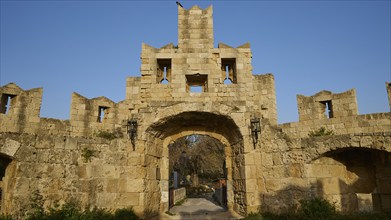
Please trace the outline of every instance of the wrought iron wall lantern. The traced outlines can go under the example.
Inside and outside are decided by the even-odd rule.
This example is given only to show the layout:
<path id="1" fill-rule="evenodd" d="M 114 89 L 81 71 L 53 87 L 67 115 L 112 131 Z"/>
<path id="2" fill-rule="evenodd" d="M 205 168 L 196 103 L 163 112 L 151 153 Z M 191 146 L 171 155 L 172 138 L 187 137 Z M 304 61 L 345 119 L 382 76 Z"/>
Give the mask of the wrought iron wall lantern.
<path id="1" fill-rule="evenodd" d="M 257 144 L 259 138 L 258 133 L 260 133 L 260 119 L 255 117 L 250 120 L 251 125 L 250 129 L 251 127 L 251 133 L 253 141 L 254 147 L 255 149 L 255 145 Z"/>
<path id="2" fill-rule="evenodd" d="M 133 146 L 133 150 L 135 150 L 135 143 L 137 136 L 137 128 L 138 124 L 136 119 L 132 118 L 133 119 L 128 120 L 127 125 L 127 131 L 130 139 Z"/>

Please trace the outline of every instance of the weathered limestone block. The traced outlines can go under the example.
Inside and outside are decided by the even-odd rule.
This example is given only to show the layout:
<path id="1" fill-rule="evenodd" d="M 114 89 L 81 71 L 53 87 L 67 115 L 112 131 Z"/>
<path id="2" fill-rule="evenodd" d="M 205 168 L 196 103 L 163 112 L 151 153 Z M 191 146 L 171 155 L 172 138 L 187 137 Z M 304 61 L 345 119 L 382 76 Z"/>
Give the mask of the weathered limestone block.
<path id="1" fill-rule="evenodd" d="M 126 167 L 120 168 L 120 177 L 123 178 L 132 179 L 145 178 L 146 176 L 146 169 L 147 168 L 138 166 L 136 167 Z"/>
<path id="2" fill-rule="evenodd" d="M 104 192 L 106 193 L 97 193 L 97 197 L 96 202 L 98 207 L 107 207 L 108 203 L 112 208 L 116 207 L 116 203 L 121 206 L 118 207 L 124 207 L 124 204 L 122 204 L 119 202 L 118 201 L 118 194 L 116 193 Z"/>
<path id="3" fill-rule="evenodd" d="M 318 187 L 320 191 L 324 194 L 328 194 L 332 195 L 343 194 L 348 192 L 347 188 L 348 188 L 346 183 L 344 181 L 337 177 L 330 177 L 328 178 L 321 178 L 317 180 Z"/>
<path id="4" fill-rule="evenodd" d="M 13 190 L 19 194 L 20 195 L 29 195 L 30 193 L 30 183 L 31 179 L 30 178 L 22 177 L 19 177 L 15 178 L 15 185 Z"/>
<path id="5" fill-rule="evenodd" d="M 252 165 L 248 166 L 245 166 L 245 179 L 255 179 L 256 177 L 256 166 Z"/>
<path id="6" fill-rule="evenodd" d="M 265 166 L 269 167 L 270 166 L 274 165 L 273 160 L 273 155 L 269 153 L 264 153 L 260 154 L 262 155 L 262 165 Z"/>
<path id="7" fill-rule="evenodd" d="M 5 141 L 4 145 L 0 148 L 0 151 L 1 153 L 10 157 L 14 157 L 15 153 L 17 152 L 21 145 L 20 142 L 7 138 Z"/>
<path id="8" fill-rule="evenodd" d="M 357 193 L 358 210 L 358 211 L 365 212 L 371 212 L 373 211 L 373 207 L 372 194 L 370 193 Z"/>
<path id="9" fill-rule="evenodd" d="M 127 179 L 125 180 L 121 179 L 120 183 L 120 187 L 124 187 L 126 190 L 126 192 L 144 192 L 148 186 L 148 184 L 146 187 L 144 180 L 142 179 Z"/>
<path id="10" fill-rule="evenodd" d="M 300 163 L 295 163 L 293 164 L 289 164 L 288 170 L 287 173 L 288 171 L 288 176 L 291 177 L 299 178 L 303 176 L 303 172 L 304 166 Z"/>
<path id="11" fill-rule="evenodd" d="M 311 164 L 304 164 L 305 176 L 310 177 L 315 177 L 319 178 L 324 177 L 341 177 L 345 175 L 346 169 L 344 166 L 332 165 Z"/>
<path id="12" fill-rule="evenodd" d="M 255 179 L 251 179 L 247 178 L 246 181 L 246 191 L 249 192 L 257 192 L 257 180 Z"/>
<path id="13" fill-rule="evenodd" d="M 37 160 L 37 149 L 35 147 L 29 146 L 24 146 L 20 148 L 19 149 L 16 154 L 15 157 L 19 158 L 23 158 L 23 162 L 30 162 L 35 163 Z"/>
<path id="14" fill-rule="evenodd" d="M 63 136 L 56 136 L 54 139 L 54 148 L 61 149 L 65 148 L 65 146 L 67 138 L 65 136 L 61 137 Z"/>
<path id="15" fill-rule="evenodd" d="M 115 166 L 106 164 L 104 165 L 92 165 L 91 168 L 91 175 L 92 177 L 107 178 L 119 178 L 120 174 L 119 173 L 119 169 Z"/>
<path id="16" fill-rule="evenodd" d="M 77 141 L 76 139 L 71 137 L 68 137 L 66 138 L 65 149 L 77 149 Z"/>
<path id="17" fill-rule="evenodd" d="M 115 178 L 113 179 L 107 179 L 106 184 L 106 186 L 105 191 L 111 193 L 126 192 L 126 188 L 122 187 L 123 184 L 119 182 L 123 182 L 122 179 L 119 179 Z"/>
<path id="18" fill-rule="evenodd" d="M 365 136 L 361 138 L 360 141 L 360 146 L 372 146 L 373 142 L 372 137 L 370 136 Z"/>

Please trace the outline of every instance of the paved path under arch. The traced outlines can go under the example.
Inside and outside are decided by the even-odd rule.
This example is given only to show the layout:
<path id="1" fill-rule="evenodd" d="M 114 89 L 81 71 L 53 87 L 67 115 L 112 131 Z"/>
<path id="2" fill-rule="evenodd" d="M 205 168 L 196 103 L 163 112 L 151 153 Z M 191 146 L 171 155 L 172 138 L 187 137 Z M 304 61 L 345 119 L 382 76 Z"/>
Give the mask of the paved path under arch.
<path id="1" fill-rule="evenodd" d="M 194 220 L 192 219 L 199 220 L 230 220 L 239 219 L 243 218 L 243 217 L 231 212 L 227 211 L 223 208 L 204 198 L 188 198 L 183 204 L 179 206 L 175 206 L 170 209 L 170 213 L 176 214 L 172 216 L 165 213 L 164 215 L 159 217 L 159 219 L 170 220 L 170 219 L 175 220 Z"/>

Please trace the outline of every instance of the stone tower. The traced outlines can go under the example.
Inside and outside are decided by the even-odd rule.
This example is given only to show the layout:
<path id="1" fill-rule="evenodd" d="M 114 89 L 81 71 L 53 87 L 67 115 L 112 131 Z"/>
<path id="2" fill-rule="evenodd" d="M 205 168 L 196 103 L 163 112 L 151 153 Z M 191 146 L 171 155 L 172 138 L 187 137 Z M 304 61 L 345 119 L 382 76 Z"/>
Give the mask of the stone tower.
<path id="1" fill-rule="evenodd" d="M 214 47 L 213 24 L 213 16 L 212 18 L 213 11 L 211 6 L 205 10 L 203 10 L 197 6 L 192 7 L 191 10 L 186 10 L 178 5 L 178 47 L 184 51 L 191 52 L 207 52 Z"/>

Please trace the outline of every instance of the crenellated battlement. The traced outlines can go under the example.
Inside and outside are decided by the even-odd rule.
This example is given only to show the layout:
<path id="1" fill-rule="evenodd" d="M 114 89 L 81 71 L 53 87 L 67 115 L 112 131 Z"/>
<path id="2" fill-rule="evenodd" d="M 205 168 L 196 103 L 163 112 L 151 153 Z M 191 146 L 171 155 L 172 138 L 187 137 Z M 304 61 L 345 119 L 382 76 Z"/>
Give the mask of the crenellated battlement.
<path id="1" fill-rule="evenodd" d="M 1 127 L 0 131 L 11 132 L 21 132 L 30 133 L 35 132 L 39 128 L 40 120 L 40 111 L 42 99 L 43 88 L 38 88 L 27 90 L 22 89 L 14 83 L 10 83 L 0 88 L 0 94 L 1 98 L 0 107 L 0 121 Z"/>

